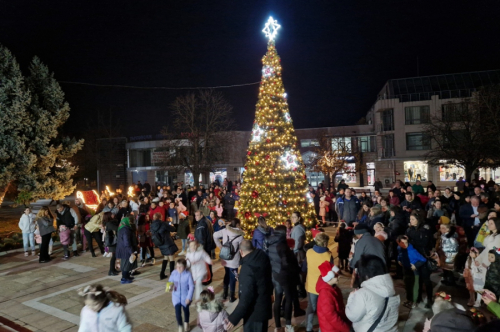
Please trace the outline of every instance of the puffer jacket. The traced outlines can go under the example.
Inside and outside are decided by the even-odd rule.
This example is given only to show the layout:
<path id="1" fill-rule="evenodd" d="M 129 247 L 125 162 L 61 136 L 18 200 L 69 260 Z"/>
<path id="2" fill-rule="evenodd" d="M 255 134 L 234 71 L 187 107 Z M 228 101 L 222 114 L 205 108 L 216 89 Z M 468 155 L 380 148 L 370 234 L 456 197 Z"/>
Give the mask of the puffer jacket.
<path id="1" fill-rule="evenodd" d="M 211 265 L 212 263 L 210 256 L 204 251 L 202 246 L 198 246 L 197 250 L 194 252 L 187 251 L 189 252 L 186 254 L 187 266 L 190 270 L 194 281 L 199 279 L 203 280 L 206 277 L 207 271 L 205 263 Z"/>
<path id="2" fill-rule="evenodd" d="M 274 229 L 269 226 L 265 228 L 261 227 L 263 226 L 258 226 L 254 231 L 253 235 L 252 244 L 254 248 L 259 249 L 264 249 L 264 243 L 266 236 L 273 234 L 273 230 Z"/>
<path id="3" fill-rule="evenodd" d="M 96 331 L 103 332 L 127 332 L 132 331 L 132 326 L 127 317 L 124 306 L 111 302 L 98 313 L 85 306 L 81 309 L 80 322 L 78 332 L 92 332 Z"/>
<path id="4" fill-rule="evenodd" d="M 162 255 L 167 256 L 173 255 L 179 250 L 172 238 L 169 232 L 175 232 L 175 227 L 165 222 L 161 222 L 160 220 L 153 220 L 152 225 L 151 223 L 150 230 L 152 235 L 158 233 L 164 240 L 163 244 L 159 246 L 160 252 L 161 250 Z"/>
<path id="5" fill-rule="evenodd" d="M 207 303 L 197 303 L 198 319 L 199 326 L 201 327 L 204 332 L 225 332 L 227 329 L 227 325 L 224 321 L 227 319 L 228 315 L 223 305 L 220 301 L 215 300 Z"/>
<path id="6" fill-rule="evenodd" d="M 447 264 L 453 264 L 455 260 L 456 255 L 458 254 L 459 244 L 458 240 L 458 236 L 459 235 L 454 232 L 450 231 L 450 232 L 441 235 L 441 248 L 439 248 L 443 251 L 446 265 Z"/>
<path id="7" fill-rule="evenodd" d="M 390 274 L 385 274 L 374 277 L 363 282 L 360 289 L 350 294 L 346 307 L 346 316 L 353 324 L 354 331 L 359 332 L 366 332 L 378 318 L 384 306 L 385 298 L 389 297 L 387 307 L 380 322 L 374 330 L 374 332 L 397 332 L 397 324 L 399 312 L 400 299 L 394 289 L 394 285 Z"/>
<path id="8" fill-rule="evenodd" d="M 243 241 L 244 237 L 244 232 L 238 228 L 234 228 L 228 225 L 226 228 L 214 233 L 213 238 L 214 241 L 219 248 L 223 247 L 220 243 L 219 239 L 222 239 L 222 244 L 224 244 L 228 241 L 235 239 L 232 243 L 233 247 L 235 250 L 235 255 L 233 259 L 226 261 L 221 259 L 221 264 L 222 266 L 235 269 L 239 267 L 240 260 L 239 245 Z M 237 238 L 235 237 L 240 236 Z"/>
<path id="9" fill-rule="evenodd" d="M 36 226 L 34 214 L 30 213 L 29 215 L 23 214 L 21 217 L 18 225 L 22 232 L 23 233 L 34 233 Z"/>
<path id="10" fill-rule="evenodd" d="M 317 305 L 317 312 L 319 325 L 322 332 L 350 332 L 351 323 L 347 318 L 345 314 L 345 307 L 341 290 L 337 285 L 331 286 L 324 281 L 321 276 L 318 279 L 316 286 L 316 290 L 319 295 Z"/>

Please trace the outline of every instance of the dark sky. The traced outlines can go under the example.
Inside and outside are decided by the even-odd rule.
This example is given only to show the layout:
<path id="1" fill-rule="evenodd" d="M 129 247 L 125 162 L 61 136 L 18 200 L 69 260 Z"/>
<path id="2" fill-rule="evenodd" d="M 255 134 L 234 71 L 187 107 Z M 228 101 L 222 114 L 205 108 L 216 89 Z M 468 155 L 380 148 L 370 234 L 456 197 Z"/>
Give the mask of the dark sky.
<path id="1" fill-rule="evenodd" d="M 421 75 L 428 75 L 492 69 L 499 69 L 500 6 L 497 1 L 450 1 L 444 0 L 422 1 L 353 1 L 257 1 L 212 1 L 163 0 L 149 1 L 102 1 L 0 0 L 0 42 L 10 49 L 24 68 L 35 54 L 54 71 L 58 80 L 106 84 L 177 87 L 230 85 L 260 81 L 261 59 L 266 51 L 266 38 L 261 31 L 270 14 L 282 24 L 276 44 L 283 66 L 283 78 L 295 127 L 300 128 L 353 124 L 366 113 L 375 100 L 376 95 L 388 79 L 417 76 L 417 56 Z M 62 84 L 72 110 L 68 127 L 77 134 L 83 123 L 99 111 L 111 110 L 128 128 L 127 136 L 158 133 L 163 125 L 169 122 L 169 103 L 186 91 L 142 90 L 80 86 Z M 249 130 L 253 121 L 258 89 L 256 85 L 221 90 L 233 105 L 238 129 Z"/>

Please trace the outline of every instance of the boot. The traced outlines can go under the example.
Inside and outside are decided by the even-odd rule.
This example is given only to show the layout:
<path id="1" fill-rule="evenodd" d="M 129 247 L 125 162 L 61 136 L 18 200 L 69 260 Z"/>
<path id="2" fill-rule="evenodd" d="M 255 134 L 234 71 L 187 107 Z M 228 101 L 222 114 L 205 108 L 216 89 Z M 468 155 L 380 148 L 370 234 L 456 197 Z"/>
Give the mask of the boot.
<path id="1" fill-rule="evenodd" d="M 235 292 L 230 292 L 230 298 L 229 302 L 232 303 L 235 301 L 236 301 L 235 294 Z"/>
<path id="2" fill-rule="evenodd" d="M 182 325 L 179 325 L 178 328 L 178 332 L 184 332 L 184 329 Z"/>
<path id="3" fill-rule="evenodd" d="M 170 273 L 171 275 L 172 273 L 175 268 L 175 261 L 170 261 L 170 267 L 169 265 Z"/>
<path id="4" fill-rule="evenodd" d="M 222 298 L 224 301 L 227 300 L 228 296 L 228 286 L 224 286 Z"/>
<path id="5" fill-rule="evenodd" d="M 473 306 L 476 308 L 482 307 L 481 306 L 482 295 L 478 293 L 477 294 L 476 301 Z"/>
<path id="6" fill-rule="evenodd" d="M 184 323 L 184 331 L 187 332 L 189 331 L 189 323 L 185 322 Z"/>
<path id="7" fill-rule="evenodd" d="M 168 262 L 167 260 L 163 260 L 162 262 L 162 266 L 160 274 L 160 280 L 163 280 L 167 278 L 168 276 L 165 275 L 165 272 Z"/>

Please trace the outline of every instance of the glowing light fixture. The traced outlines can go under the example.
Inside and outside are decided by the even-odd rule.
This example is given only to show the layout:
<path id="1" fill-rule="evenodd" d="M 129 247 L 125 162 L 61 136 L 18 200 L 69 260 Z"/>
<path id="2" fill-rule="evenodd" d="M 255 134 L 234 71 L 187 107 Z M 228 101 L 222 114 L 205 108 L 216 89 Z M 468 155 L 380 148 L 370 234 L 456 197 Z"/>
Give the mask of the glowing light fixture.
<path id="1" fill-rule="evenodd" d="M 96 209 L 100 203 L 100 199 L 98 193 L 94 190 L 90 191 L 77 191 L 76 196 L 76 197 L 82 201 L 85 205 L 94 210 L 96 210 Z"/>
<path id="2" fill-rule="evenodd" d="M 266 24 L 265 23 L 265 27 L 262 31 L 266 34 L 265 35 L 269 40 L 269 42 L 275 41 L 274 40 L 277 34 L 277 30 L 281 27 L 277 22 L 277 20 L 273 20 L 272 16 L 271 18 L 270 16 L 269 18 Z"/>
<path id="3" fill-rule="evenodd" d="M 298 166 L 297 159 L 296 155 L 291 153 L 289 152 L 291 151 L 286 151 L 284 155 L 280 158 L 283 162 L 286 169 L 290 169 Z"/>

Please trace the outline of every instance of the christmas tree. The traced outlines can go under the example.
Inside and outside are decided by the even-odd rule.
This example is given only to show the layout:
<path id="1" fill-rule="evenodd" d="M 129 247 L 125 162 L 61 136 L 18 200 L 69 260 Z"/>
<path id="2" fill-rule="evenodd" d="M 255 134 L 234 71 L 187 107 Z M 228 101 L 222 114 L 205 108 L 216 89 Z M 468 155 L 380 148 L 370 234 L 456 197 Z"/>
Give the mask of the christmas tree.
<path id="1" fill-rule="evenodd" d="M 263 65 L 261 81 L 251 139 L 247 153 L 247 159 L 243 176 L 243 183 L 240 196 L 241 204 L 239 211 L 243 229 L 249 234 L 256 227 L 259 216 L 264 216 L 271 227 L 282 224 L 296 211 L 300 212 L 307 228 L 313 226 L 316 221 L 312 200 L 307 196 L 308 190 L 308 184 L 304 165 L 298 148 L 298 144 L 288 106 L 287 97 L 282 80 L 282 69 L 279 57 L 274 42 L 279 25 L 271 16 L 263 31 L 269 39 L 267 52 L 262 61 Z"/>

